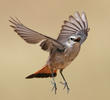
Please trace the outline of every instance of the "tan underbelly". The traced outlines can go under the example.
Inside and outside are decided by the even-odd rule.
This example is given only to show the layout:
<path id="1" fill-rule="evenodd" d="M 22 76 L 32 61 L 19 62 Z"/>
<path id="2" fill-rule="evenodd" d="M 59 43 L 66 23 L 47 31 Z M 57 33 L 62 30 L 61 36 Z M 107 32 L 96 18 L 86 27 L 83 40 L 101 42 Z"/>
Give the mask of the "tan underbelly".
<path id="1" fill-rule="evenodd" d="M 50 60 L 49 63 L 48 63 L 50 67 L 57 69 L 63 69 L 69 65 L 73 60 L 73 58 L 69 56 L 70 57 L 64 56 L 63 57 L 62 56 L 54 58 L 51 62 Z"/>

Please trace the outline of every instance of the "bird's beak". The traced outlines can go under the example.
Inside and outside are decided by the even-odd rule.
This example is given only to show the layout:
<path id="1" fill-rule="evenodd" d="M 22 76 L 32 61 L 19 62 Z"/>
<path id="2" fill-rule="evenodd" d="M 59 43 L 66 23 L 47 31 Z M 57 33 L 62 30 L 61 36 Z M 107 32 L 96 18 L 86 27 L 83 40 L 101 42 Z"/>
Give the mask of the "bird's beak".
<path id="1" fill-rule="evenodd" d="M 76 42 L 80 42 L 81 38 L 79 37 L 74 40 Z"/>

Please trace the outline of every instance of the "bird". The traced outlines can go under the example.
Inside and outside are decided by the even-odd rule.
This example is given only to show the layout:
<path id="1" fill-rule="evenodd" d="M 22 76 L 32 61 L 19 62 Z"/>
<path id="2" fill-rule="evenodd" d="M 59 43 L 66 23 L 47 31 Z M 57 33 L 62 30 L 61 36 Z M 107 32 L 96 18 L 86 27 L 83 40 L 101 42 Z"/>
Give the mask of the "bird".
<path id="1" fill-rule="evenodd" d="M 68 20 L 64 20 L 64 24 L 63 24 L 59 33 L 59 36 L 55 39 L 40 33 L 31 29 L 27 27 L 23 24 L 22 25 L 21 21 L 17 18 L 10 17 L 9 21 L 11 22 L 11 25 L 10 25 L 18 35 L 28 43 L 33 44 L 41 43 L 40 44 L 40 46 L 42 50 L 49 52 L 49 57 L 45 65 L 39 70 L 34 73 L 27 76 L 26 79 L 37 78 L 52 78 L 52 86 L 53 86 L 52 90 L 54 90 L 56 95 L 57 88 L 56 81 L 55 82 L 55 78 L 57 75 L 58 70 L 64 82 L 59 82 L 64 85 L 64 88 L 66 88 L 68 92 L 70 89 L 66 80 L 63 74 L 63 70 L 74 60 L 79 53 L 82 43 L 87 39 L 90 28 L 88 28 L 88 21 L 86 15 L 86 14 L 84 11 L 80 13 L 77 10 L 74 14 L 69 16 Z"/>

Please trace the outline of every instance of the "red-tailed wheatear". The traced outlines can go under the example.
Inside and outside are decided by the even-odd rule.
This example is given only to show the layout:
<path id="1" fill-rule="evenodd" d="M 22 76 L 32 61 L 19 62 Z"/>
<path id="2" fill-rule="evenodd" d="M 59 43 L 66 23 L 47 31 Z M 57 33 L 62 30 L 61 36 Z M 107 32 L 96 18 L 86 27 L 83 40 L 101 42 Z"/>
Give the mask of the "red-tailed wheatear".
<path id="1" fill-rule="evenodd" d="M 69 88 L 66 80 L 65 79 L 63 74 L 62 73 L 63 69 L 69 65 L 75 58 L 78 54 L 80 50 L 81 45 L 86 39 L 88 35 L 89 28 L 88 27 L 88 22 L 85 14 L 83 11 L 80 15 L 79 12 L 75 12 L 74 16 L 69 16 L 69 20 L 68 21 L 64 21 L 64 25 L 62 25 L 62 28 L 59 35 L 57 39 L 54 39 L 50 37 L 44 35 L 29 28 L 23 25 L 17 18 L 15 19 L 11 18 L 9 21 L 14 25 L 11 25 L 11 26 L 18 35 L 22 38 L 28 43 L 35 44 L 41 42 L 40 46 L 41 46 L 42 49 L 49 52 L 49 58 L 47 62 L 44 67 L 40 70 L 26 77 L 26 79 L 35 78 L 43 78 L 52 77 L 53 81 L 52 79 L 53 89 L 55 90 L 55 94 L 57 89 L 56 83 L 54 78 L 57 74 L 57 71 L 58 69 L 64 81 L 64 83 L 60 82 L 64 85 L 64 89 L 66 86 L 68 92 L 69 90 Z"/>

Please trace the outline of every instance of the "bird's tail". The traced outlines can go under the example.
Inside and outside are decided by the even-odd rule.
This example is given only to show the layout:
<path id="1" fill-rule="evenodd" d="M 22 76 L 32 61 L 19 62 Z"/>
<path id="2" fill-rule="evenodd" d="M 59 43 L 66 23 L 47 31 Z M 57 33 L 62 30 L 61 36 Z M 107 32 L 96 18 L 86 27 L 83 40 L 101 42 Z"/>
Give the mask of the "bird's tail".
<path id="1" fill-rule="evenodd" d="M 40 70 L 26 77 L 26 79 L 35 78 L 45 78 L 52 77 L 52 73 L 49 68 L 47 64 L 46 66 L 45 66 Z M 57 74 L 57 72 L 56 74 L 57 70 L 54 70 L 53 75 L 54 78 Z"/>

